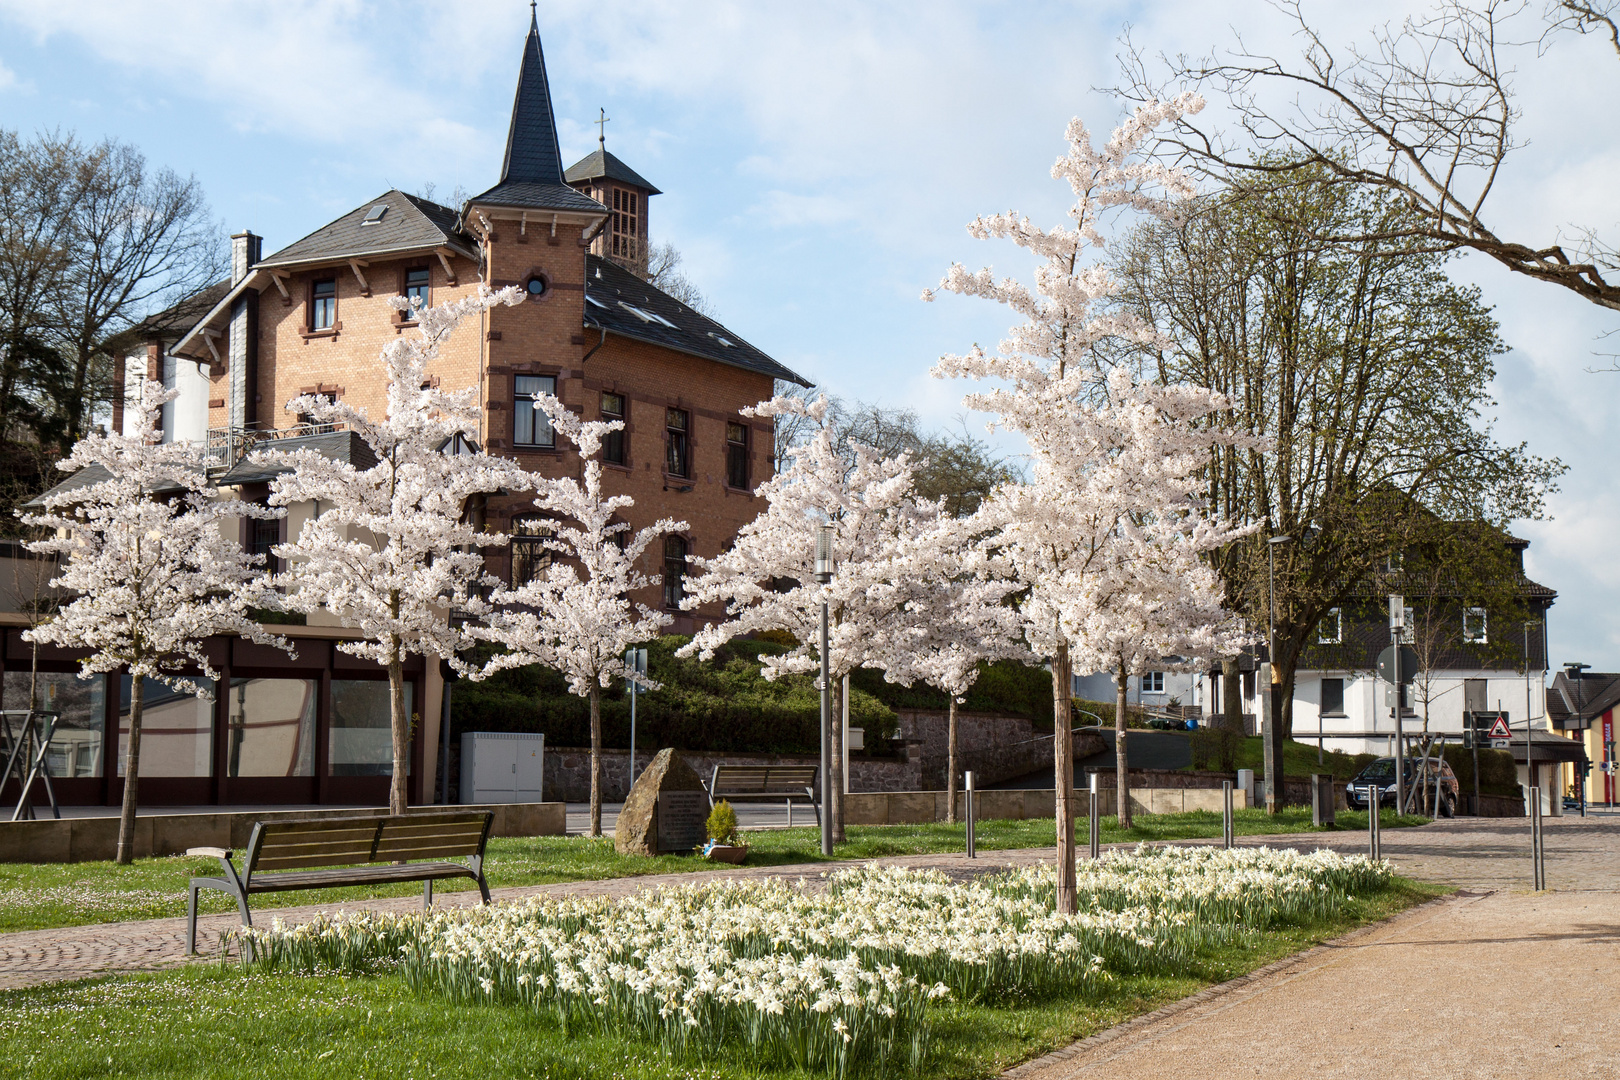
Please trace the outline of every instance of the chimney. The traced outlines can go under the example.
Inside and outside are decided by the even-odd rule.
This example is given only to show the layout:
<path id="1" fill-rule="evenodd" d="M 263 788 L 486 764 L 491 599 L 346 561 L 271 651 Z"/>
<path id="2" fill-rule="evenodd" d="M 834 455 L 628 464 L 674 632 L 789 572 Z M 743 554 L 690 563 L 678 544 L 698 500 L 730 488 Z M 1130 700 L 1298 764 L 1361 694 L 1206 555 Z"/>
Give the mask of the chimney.
<path id="1" fill-rule="evenodd" d="M 241 281 L 252 267 L 262 259 L 262 238 L 248 231 L 231 236 L 232 246 L 232 260 L 231 281 L 233 286 Z"/>
<path id="2" fill-rule="evenodd" d="M 229 391 L 228 424 L 234 431 L 256 426 L 258 418 L 256 385 L 257 377 L 258 294 L 253 289 L 247 289 L 233 302 L 229 327 L 229 354 L 228 365 Z M 232 286 L 239 284 L 262 257 L 262 238 L 248 231 L 232 236 Z"/>

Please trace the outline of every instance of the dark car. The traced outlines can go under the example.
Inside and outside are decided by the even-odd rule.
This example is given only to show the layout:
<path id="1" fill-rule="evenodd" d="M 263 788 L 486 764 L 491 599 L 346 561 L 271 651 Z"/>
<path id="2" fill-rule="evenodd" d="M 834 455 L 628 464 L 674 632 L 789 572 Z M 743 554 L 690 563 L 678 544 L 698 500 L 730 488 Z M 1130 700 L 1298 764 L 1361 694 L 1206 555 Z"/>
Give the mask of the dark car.
<path id="1" fill-rule="evenodd" d="M 1346 787 L 1346 802 L 1350 809 L 1362 810 L 1367 808 L 1370 788 L 1380 788 L 1379 805 L 1394 808 L 1396 804 L 1395 758 L 1378 758 L 1363 769 Z M 1438 767 L 1440 790 L 1440 816 L 1449 818 L 1455 815 L 1459 799 L 1460 786 L 1450 765 L 1442 760 L 1429 758 L 1430 778 L 1424 784 L 1425 796 L 1421 802 L 1424 810 L 1433 806 L 1433 773 Z M 1404 778 L 1409 789 L 1423 771 L 1423 758 L 1407 757 Z"/>

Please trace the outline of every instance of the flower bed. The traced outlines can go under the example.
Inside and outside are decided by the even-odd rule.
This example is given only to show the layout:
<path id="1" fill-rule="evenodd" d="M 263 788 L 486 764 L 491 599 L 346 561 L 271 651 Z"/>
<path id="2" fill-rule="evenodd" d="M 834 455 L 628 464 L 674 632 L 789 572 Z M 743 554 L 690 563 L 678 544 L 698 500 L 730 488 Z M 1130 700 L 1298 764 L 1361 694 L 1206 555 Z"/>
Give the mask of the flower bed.
<path id="1" fill-rule="evenodd" d="M 413 988 L 463 1001 L 503 1001 L 553 1014 L 562 1025 L 636 1031 L 677 1055 L 699 1055 L 724 1043 L 748 1046 L 760 1061 L 845 1075 L 856 1062 L 871 1068 L 921 1064 L 927 1053 L 929 1003 L 947 997 L 995 1004 L 1013 995 L 1085 990 L 1115 973 L 1175 971 L 1201 948 L 1277 924 L 1329 917 L 1353 894 L 1383 887 L 1390 879 L 1389 865 L 1323 852 L 1307 855 L 1263 849 L 1166 848 L 1116 854 L 1081 869 L 1081 913 L 1061 916 L 1053 911 L 1054 873 L 1046 866 L 954 884 L 938 871 L 866 868 L 835 873 L 821 889 L 778 881 L 733 881 L 660 890 L 613 903 L 601 898 L 543 898 L 492 907 L 406 914 L 361 912 L 319 917 L 301 926 L 236 931 L 244 966 L 268 970 L 396 964 Z"/>

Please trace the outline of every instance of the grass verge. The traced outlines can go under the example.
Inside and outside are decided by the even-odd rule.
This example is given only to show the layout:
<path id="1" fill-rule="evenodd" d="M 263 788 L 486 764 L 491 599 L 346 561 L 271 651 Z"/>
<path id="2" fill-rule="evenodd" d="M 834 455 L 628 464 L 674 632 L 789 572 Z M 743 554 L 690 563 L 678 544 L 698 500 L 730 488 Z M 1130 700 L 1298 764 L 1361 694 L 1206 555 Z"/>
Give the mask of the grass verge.
<path id="1" fill-rule="evenodd" d="M 129 867 L 110 862 L 0 864 L 0 932 L 179 916 L 184 915 L 188 878 L 219 873 L 217 860 L 179 856 L 138 860 Z M 616 854 L 610 838 L 540 837 L 491 839 L 486 874 L 493 887 L 527 886 L 655 874 L 708 871 L 727 867 L 687 855 L 631 856 Z M 846 843 L 836 846 L 833 860 L 857 860 L 896 856 L 961 852 L 965 846 L 965 826 L 939 823 L 913 826 L 850 826 Z M 1221 832 L 1221 816 L 1213 812 L 1135 816 L 1133 829 L 1120 830 L 1114 817 L 1103 818 L 1102 841 L 1108 843 L 1217 838 Z M 815 828 L 749 831 L 749 866 L 825 863 Z M 981 851 L 1044 847 L 1053 844 L 1053 823 L 1046 819 L 980 821 L 976 828 L 976 844 Z M 420 894 L 419 884 L 258 895 L 252 900 L 255 909 L 318 904 Z M 1291 807 L 1272 817 L 1259 808 L 1236 812 L 1234 829 L 1240 835 L 1312 832 L 1310 811 Z M 203 913 L 233 911 L 234 903 L 220 891 L 203 891 L 198 906 Z M 1340 813 L 1341 831 L 1367 828 L 1366 813 Z M 1418 825 L 1428 820 L 1383 812 L 1383 827 Z M 474 886 L 467 880 L 436 885 L 436 892 L 466 891 Z"/>
<path id="2" fill-rule="evenodd" d="M 252 1076 L 409 1078 L 476 1076 L 595 1080 L 798 1080 L 798 1072 L 760 1069 L 740 1052 L 722 1052 L 704 1061 L 672 1060 L 642 1041 L 576 1032 L 565 1036 L 549 1016 L 510 1006 L 450 1004 L 437 996 L 415 996 L 396 975 L 245 975 L 233 966 L 208 965 L 154 975 L 140 975 L 0 993 L 0 1074 L 66 1080 L 110 1075 L 171 1078 Z M 1334 919 L 1257 934 L 1241 945 L 1208 951 L 1177 977 L 1121 977 L 1099 995 L 1058 997 L 1000 1007 L 948 1004 L 932 1011 L 933 1049 L 924 1074 L 946 1080 L 988 1075 L 1446 892 L 1443 888 L 1397 879 L 1393 887 L 1354 899 Z"/>

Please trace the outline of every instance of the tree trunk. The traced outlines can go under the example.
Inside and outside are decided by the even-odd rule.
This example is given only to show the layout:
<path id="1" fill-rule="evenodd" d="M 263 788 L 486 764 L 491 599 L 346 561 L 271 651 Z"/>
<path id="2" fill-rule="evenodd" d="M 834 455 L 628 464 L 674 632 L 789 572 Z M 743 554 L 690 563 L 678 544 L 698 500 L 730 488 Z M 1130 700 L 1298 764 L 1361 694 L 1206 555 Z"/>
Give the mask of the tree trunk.
<path id="1" fill-rule="evenodd" d="M 1075 816 L 1073 810 L 1074 763 L 1072 742 L 1071 667 L 1068 644 L 1060 639 L 1052 661 L 1054 705 L 1055 815 L 1057 858 L 1056 863 L 1056 911 L 1061 914 L 1075 913 L 1077 904 Z"/>
<path id="2" fill-rule="evenodd" d="M 138 799 L 139 754 L 144 692 L 142 677 L 132 676 L 129 730 L 126 755 L 125 779 L 115 862 L 122 865 L 133 863 L 133 837 Z"/>
<path id="3" fill-rule="evenodd" d="M 405 706 L 403 666 L 400 647 L 396 639 L 393 645 L 392 656 L 388 665 L 391 706 L 392 770 L 389 808 L 392 815 L 403 815 L 407 810 L 408 759 L 410 744 L 410 723 Z"/>
<path id="4" fill-rule="evenodd" d="M 843 773 L 843 678 L 833 677 L 831 691 L 832 713 L 831 733 L 832 741 L 829 768 L 832 779 L 833 798 L 829 807 L 832 840 L 835 844 L 845 842 L 844 802 L 845 780 Z"/>
<path id="5" fill-rule="evenodd" d="M 589 691 L 591 748 L 590 757 L 590 797 L 589 812 L 590 816 L 589 835 L 593 837 L 601 837 L 602 795 L 602 780 L 600 692 L 599 681 L 593 680 Z"/>
<path id="6" fill-rule="evenodd" d="M 1127 698 L 1128 676 L 1125 665 L 1121 662 L 1117 674 L 1116 699 L 1116 736 L 1115 745 L 1116 767 L 1116 803 L 1118 824 L 1122 830 L 1132 828 L 1127 750 Z"/>
<path id="7" fill-rule="evenodd" d="M 1221 724 L 1221 771 L 1233 771 L 1236 767 L 1236 753 L 1239 740 L 1245 735 L 1242 716 L 1241 672 L 1237 656 L 1222 660 L 1222 686 L 1221 690 L 1223 713 Z"/>
<path id="8" fill-rule="evenodd" d="M 955 824 L 958 819 L 957 809 L 959 766 L 958 749 L 958 704 L 955 696 L 951 694 L 948 709 L 948 739 L 947 824 Z"/>

